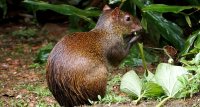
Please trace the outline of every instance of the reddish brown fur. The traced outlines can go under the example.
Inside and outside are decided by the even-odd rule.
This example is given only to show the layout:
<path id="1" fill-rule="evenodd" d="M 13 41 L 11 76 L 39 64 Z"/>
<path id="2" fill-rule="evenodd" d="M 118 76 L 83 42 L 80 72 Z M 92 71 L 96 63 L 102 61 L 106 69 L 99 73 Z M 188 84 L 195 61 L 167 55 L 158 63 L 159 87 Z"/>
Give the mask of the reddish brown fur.
<path id="1" fill-rule="evenodd" d="M 122 19 L 126 13 L 123 12 L 118 9 L 114 10 L 106 10 L 100 18 L 98 22 L 96 27 L 92 30 L 88 32 L 80 32 L 72 34 L 73 35 L 63 37 L 55 46 L 49 56 L 47 66 L 47 82 L 50 90 L 53 94 L 55 98 L 61 106 L 69 107 L 74 106 L 85 104 L 89 104 L 88 99 L 93 100 L 97 100 L 97 95 L 104 96 L 106 90 L 107 80 L 108 66 L 111 65 L 117 66 L 126 55 L 127 53 L 123 46 L 124 46 L 122 34 L 128 34 L 134 29 L 130 27 L 135 24 L 134 20 L 130 23 L 124 24 Z M 140 27 L 139 25 L 136 26 Z"/>

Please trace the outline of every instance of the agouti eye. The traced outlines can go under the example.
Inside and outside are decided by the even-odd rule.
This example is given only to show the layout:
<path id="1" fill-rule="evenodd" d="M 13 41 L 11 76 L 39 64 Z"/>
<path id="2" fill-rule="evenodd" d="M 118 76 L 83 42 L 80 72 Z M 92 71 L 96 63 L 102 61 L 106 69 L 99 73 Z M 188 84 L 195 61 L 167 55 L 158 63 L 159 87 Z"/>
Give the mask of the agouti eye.
<path id="1" fill-rule="evenodd" d="M 126 15 L 125 17 L 125 21 L 130 21 L 131 19 L 129 15 Z"/>

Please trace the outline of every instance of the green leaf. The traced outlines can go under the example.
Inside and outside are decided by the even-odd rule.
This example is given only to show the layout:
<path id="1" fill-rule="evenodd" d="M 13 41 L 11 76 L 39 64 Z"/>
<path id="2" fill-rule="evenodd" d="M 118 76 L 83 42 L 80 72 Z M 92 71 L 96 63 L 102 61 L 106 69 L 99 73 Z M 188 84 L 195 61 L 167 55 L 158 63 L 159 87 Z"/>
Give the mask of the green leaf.
<path id="1" fill-rule="evenodd" d="M 184 10 L 193 8 L 200 9 L 200 6 L 173 6 L 162 4 L 150 4 L 152 5 L 148 5 L 142 8 L 142 9 L 144 12 L 151 11 L 159 12 L 164 13 L 169 12 L 178 13 Z"/>
<path id="2" fill-rule="evenodd" d="M 196 54 L 195 58 L 191 61 L 193 61 L 195 65 L 199 65 L 200 63 L 200 52 L 197 54 Z"/>
<path id="3" fill-rule="evenodd" d="M 133 96 L 134 95 L 138 96 L 137 97 L 141 96 L 142 86 L 142 82 L 138 76 L 135 72 L 135 71 L 132 70 L 130 71 L 123 75 L 123 76 L 121 80 L 120 90 L 128 94 Z"/>
<path id="4" fill-rule="evenodd" d="M 160 35 L 170 43 L 174 45 L 177 49 L 182 50 L 182 49 L 184 45 L 184 41 L 181 37 L 183 34 L 182 29 L 174 23 L 169 21 L 162 17 L 162 15 L 157 13 L 149 12 L 145 12 L 144 14 L 143 12 L 143 17 L 147 22 L 148 30 L 151 30 L 151 27 L 154 27 L 156 31 L 154 31 L 160 34 Z M 154 33 L 152 30 L 152 35 L 154 35 Z M 157 38 L 159 37 L 155 37 L 153 38 Z M 158 40 L 157 42 L 159 42 Z"/>
<path id="5" fill-rule="evenodd" d="M 100 11 L 88 10 L 82 10 L 73 6 L 64 4 L 57 5 L 51 4 L 45 2 L 39 1 L 35 2 L 33 1 L 25 0 L 24 3 L 26 6 L 27 7 L 31 8 L 33 11 L 42 10 L 51 10 L 64 15 L 72 15 L 77 16 L 93 24 L 94 26 L 95 24 L 95 22 L 89 17 L 96 17 L 100 15 Z"/>
<path id="6" fill-rule="evenodd" d="M 46 62 L 49 54 L 53 48 L 53 44 L 51 43 L 49 43 L 49 44 L 45 46 L 40 49 L 35 60 L 34 61 L 34 62 L 38 63 L 42 63 L 41 64 Z"/>
<path id="7" fill-rule="evenodd" d="M 194 44 L 194 47 L 200 49 L 200 29 L 197 33 L 197 38 Z"/>
<path id="8" fill-rule="evenodd" d="M 147 30 L 147 23 L 146 19 L 142 17 L 141 23 L 144 30 Z"/>
<path id="9" fill-rule="evenodd" d="M 164 90 L 166 95 L 170 97 L 175 97 L 176 94 L 182 89 L 183 85 L 179 80 L 178 82 L 178 77 L 188 73 L 186 69 L 186 68 L 180 66 L 176 66 L 165 63 L 160 63 L 162 64 L 159 64 L 156 70 L 155 77 L 155 78 L 157 82 Z"/>
<path id="10" fill-rule="evenodd" d="M 114 4 L 117 3 L 122 1 L 120 0 L 109 0 L 109 4 Z"/>
<path id="11" fill-rule="evenodd" d="M 162 87 L 157 84 L 153 82 L 147 82 L 146 84 L 145 82 L 144 89 L 144 97 L 159 97 L 163 95 L 164 95 L 164 89 L 163 91 Z"/>
<path id="12" fill-rule="evenodd" d="M 189 51 L 191 47 L 192 45 L 193 47 L 194 42 L 197 37 L 200 38 L 199 35 L 200 37 L 200 30 L 196 30 L 198 31 L 193 32 L 192 35 L 191 34 L 187 40 L 186 39 L 185 45 L 183 49 L 180 54 L 181 55 L 187 54 Z M 199 43 L 200 39 L 196 40 L 199 42 L 195 42 L 195 45 L 197 48 L 200 47 L 200 41 Z"/>
<path id="13" fill-rule="evenodd" d="M 155 75 L 151 72 L 148 70 L 147 69 L 147 73 L 146 71 L 144 78 L 145 76 L 145 79 L 149 82 L 156 82 L 156 81 L 154 77 Z"/>
<path id="14" fill-rule="evenodd" d="M 189 27 L 192 27 L 192 25 L 189 15 L 185 15 L 186 22 L 188 23 Z"/>
<path id="15" fill-rule="evenodd" d="M 137 96 L 138 98 L 138 99 L 133 101 L 137 104 L 141 99 L 141 98 L 146 97 L 158 97 L 162 95 L 163 95 L 164 91 L 163 91 L 162 87 L 155 83 L 151 82 L 142 83 L 145 81 L 141 81 L 141 80 L 135 72 L 135 71 L 132 70 L 128 72 L 122 77 L 120 88 L 120 90 L 126 93 L 130 96 Z"/>

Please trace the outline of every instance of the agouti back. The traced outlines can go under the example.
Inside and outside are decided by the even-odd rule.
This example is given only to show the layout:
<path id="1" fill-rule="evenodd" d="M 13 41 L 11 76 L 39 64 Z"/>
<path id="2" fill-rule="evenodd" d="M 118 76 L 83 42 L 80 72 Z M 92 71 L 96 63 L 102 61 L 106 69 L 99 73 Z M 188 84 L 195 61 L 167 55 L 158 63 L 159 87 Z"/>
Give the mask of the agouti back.
<path id="1" fill-rule="evenodd" d="M 79 32 L 63 37 L 55 46 L 49 56 L 47 66 L 47 80 L 48 86 L 53 95 L 58 102 L 62 106 L 69 107 L 81 105 L 85 104 L 89 104 L 88 99 L 93 100 L 98 100 L 97 96 L 99 95 L 103 97 L 105 93 L 106 89 L 107 81 L 108 68 L 110 65 L 117 66 L 127 54 L 130 47 L 131 42 L 129 42 L 127 46 L 124 42 L 123 37 L 124 34 L 131 34 L 132 32 L 140 30 L 141 28 L 140 24 L 138 19 L 122 11 L 118 8 L 111 10 L 109 6 L 105 6 L 102 14 L 99 19 L 95 28 L 88 32 Z"/>

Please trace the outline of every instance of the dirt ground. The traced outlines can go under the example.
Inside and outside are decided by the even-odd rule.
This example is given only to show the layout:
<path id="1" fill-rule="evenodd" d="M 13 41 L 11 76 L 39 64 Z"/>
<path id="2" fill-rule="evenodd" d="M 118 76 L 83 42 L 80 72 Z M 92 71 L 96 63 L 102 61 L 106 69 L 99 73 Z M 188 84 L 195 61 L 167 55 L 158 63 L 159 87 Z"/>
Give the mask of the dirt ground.
<path id="1" fill-rule="evenodd" d="M 59 106 L 48 89 L 45 78 L 45 65 L 38 65 L 33 62 L 39 49 L 43 46 L 50 42 L 54 43 L 61 38 L 67 29 L 68 28 L 62 25 L 52 24 L 47 24 L 42 27 L 32 26 L 28 25 L 14 24 L 7 24 L 0 27 L 0 107 L 43 107 L 50 106 L 54 107 Z M 165 105 L 167 107 L 200 107 L 200 93 L 198 93 L 191 98 L 172 100 L 168 101 Z M 36 37 L 26 38 L 16 37 L 12 35 L 12 32 L 27 27 L 39 29 Z M 137 106 L 129 102 L 124 103 L 114 104 L 98 104 L 92 106 L 106 107 L 110 106 L 115 107 L 132 107 Z M 159 101 L 146 100 L 142 100 L 140 104 L 136 107 L 154 107 Z"/>

